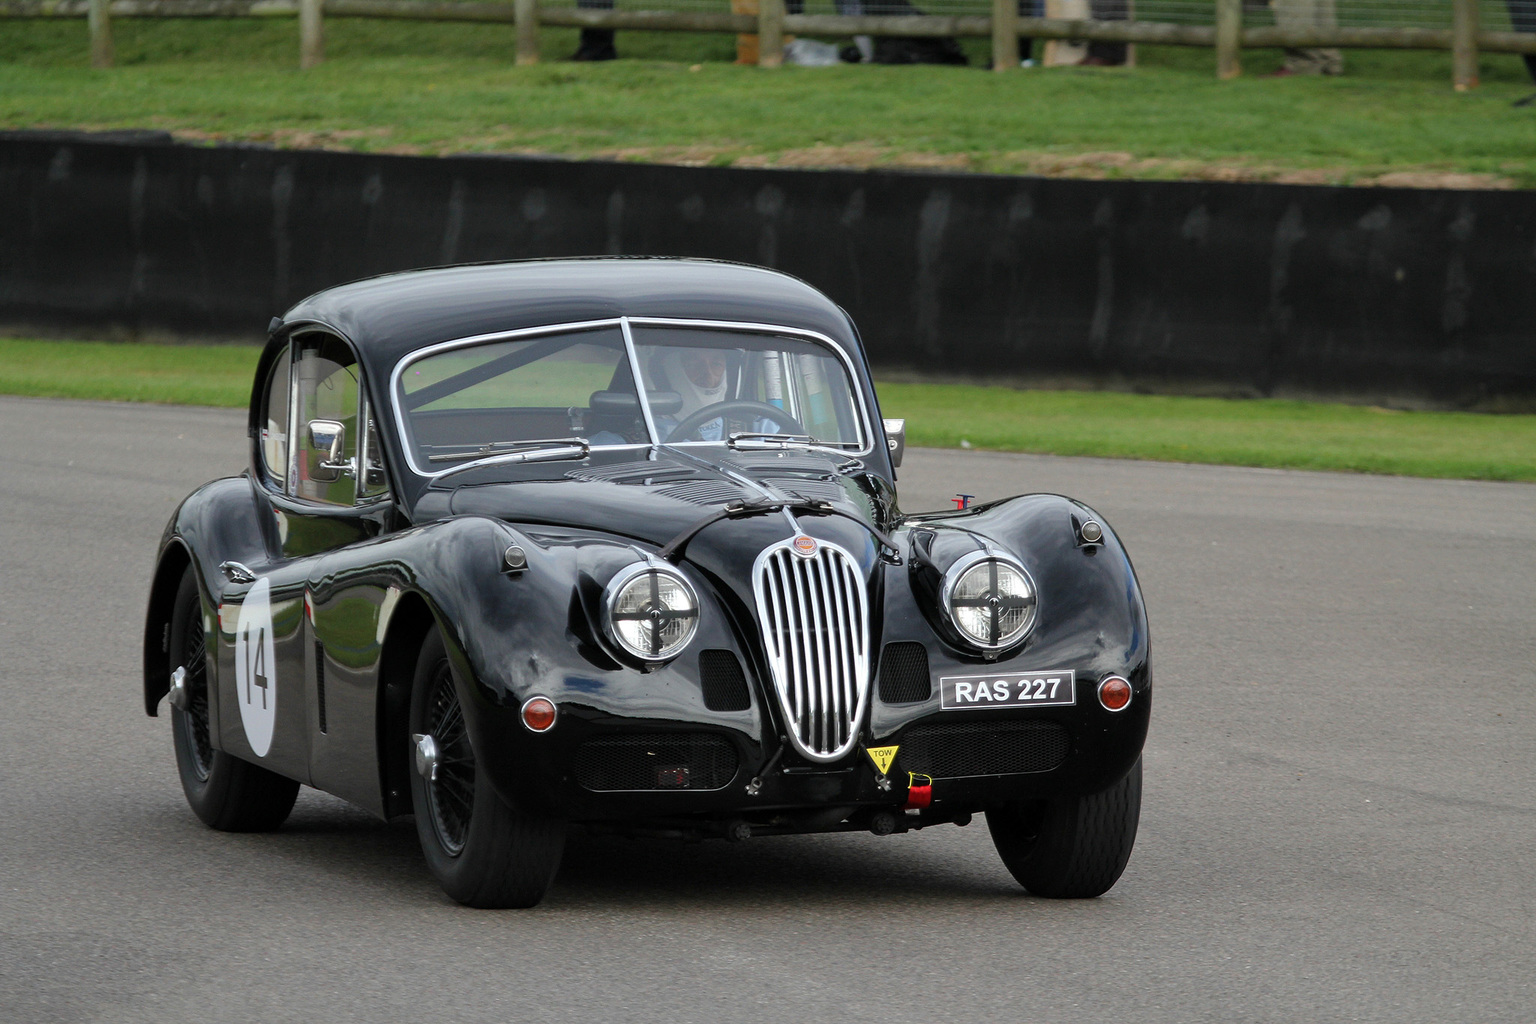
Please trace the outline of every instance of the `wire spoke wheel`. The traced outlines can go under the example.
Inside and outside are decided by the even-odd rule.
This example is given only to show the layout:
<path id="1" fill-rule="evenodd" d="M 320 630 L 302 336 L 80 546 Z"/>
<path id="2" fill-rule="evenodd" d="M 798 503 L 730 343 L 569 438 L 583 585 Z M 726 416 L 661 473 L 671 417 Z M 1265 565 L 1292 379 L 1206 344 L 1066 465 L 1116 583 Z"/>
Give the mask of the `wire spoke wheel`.
<path id="1" fill-rule="evenodd" d="M 410 782 L 416 829 L 429 868 L 450 898 L 468 906 L 490 908 L 529 907 L 538 903 L 555 877 L 564 843 L 565 822 L 548 815 L 515 807 L 501 798 L 471 744 L 465 706 L 460 702 L 461 689 L 442 633 L 433 627 L 424 638 L 416 660 L 408 718 L 399 742 L 419 743 L 412 736 L 430 737 L 435 755 L 429 762 L 421 745 L 413 746 L 417 760 Z M 524 737 L 516 735 L 502 738 L 512 743 Z"/>
<path id="2" fill-rule="evenodd" d="M 445 852 L 452 856 L 462 854 L 467 838 L 474 805 L 475 777 L 475 760 L 469 743 L 463 715 L 449 666 L 445 658 L 437 667 L 432 679 L 425 726 L 427 734 L 432 736 L 440 753 L 435 779 L 428 780 L 426 787 L 432 823 Z"/>
<path id="3" fill-rule="evenodd" d="M 210 685 L 217 685 L 217 668 L 210 676 L 205 618 L 205 606 L 192 567 L 184 572 L 169 618 L 166 671 L 169 676 L 179 668 L 184 671 L 185 707 L 171 706 L 172 738 L 180 781 L 192 811 L 207 825 L 225 831 L 268 831 L 278 828 L 288 816 L 298 793 L 298 782 L 213 746 L 214 725 L 210 713 Z"/>
<path id="4" fill-rule="evenodd" d="M 213 750 L 210 738 L 210 723 L 207 685 L 206 642 L 200 605 L 194 604 L 187 611 L 180 662 L 186 673 L 185 681 L 188 703 L 186 710 L 178 709 L 174 717 L 178 727 L 183 731 L 190 757 L 189 766 L 199 782 L 206 782 L 212 772 Z"/>

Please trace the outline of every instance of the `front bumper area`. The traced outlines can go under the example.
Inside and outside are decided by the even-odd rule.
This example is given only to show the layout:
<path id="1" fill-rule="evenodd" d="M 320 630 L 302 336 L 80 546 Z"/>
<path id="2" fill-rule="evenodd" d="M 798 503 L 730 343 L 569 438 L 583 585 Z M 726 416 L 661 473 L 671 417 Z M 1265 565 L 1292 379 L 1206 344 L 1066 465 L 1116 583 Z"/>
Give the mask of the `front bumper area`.
<path id="1" fill-rule="evenodd" d="M 547 734 L 533 735 L 522 728 L 513 709 L 486 708 L 481 727 L 507 740 L 490 746 L 487 766 L 500 793 L 513 804 L 571 820 L 631 830 L 730 836 L 745 822 L 753 835 L 879 829 L 878 811 L 902 811 L 909 801 L 909 782 L 930 785 L 931 804 L 920 812 L 899 815 L 895 831 L 964 818 L 991 805 L 1097 793 L 1122 778 L 1141 754 L 1150 714 L 1150 677 L 1132 679 L 1138 698 L 1123 712 L 1111 713 L 1094 704 L 1020 711 L 919 711 L 888 735 L 875 737 L 866 730 L 861 745 L 835 765 L 815 765 L 799 759 L 782 743 L 766 741 L 738 725 L 620 716 L 575 704 L 562 705 L 559 724 Z M 865 748 L 898 747 L 883 775 Z"/>

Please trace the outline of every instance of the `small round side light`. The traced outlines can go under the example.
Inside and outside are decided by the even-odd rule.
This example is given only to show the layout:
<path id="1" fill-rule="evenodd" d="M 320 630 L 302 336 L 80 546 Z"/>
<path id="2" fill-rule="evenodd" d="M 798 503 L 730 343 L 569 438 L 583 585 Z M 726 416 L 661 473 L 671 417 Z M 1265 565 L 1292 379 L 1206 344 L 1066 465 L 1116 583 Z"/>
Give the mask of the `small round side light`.
<path id="1" fill-rule="evenodd" d="M 1128 707 L 1132 699 L 1132 688 L 1128 681 L 1118 676 L 1109 676 L 1100 683 L 1097 690 L 1098 699 L 1102 707 L 1111 712 L 1119 712 Z"/>
<path id="2" fill-rule="evenodd" d="M 538 733 L 546 732 L 554 726 L 557 715 L 557 709 L 553 702 L 544 696 L 536 696 L 529 699 L 522 705 L 521 714 L 524 725 L 531 731 Z"/>
<path id="3" fill-rule="evenodd" d="M 1089 520 L 1083 523 L 1080 532 L 1083 541 L 1092 544 L 1099 543 L 1103 538 L 1103 528 L 1097 521 Z"/>

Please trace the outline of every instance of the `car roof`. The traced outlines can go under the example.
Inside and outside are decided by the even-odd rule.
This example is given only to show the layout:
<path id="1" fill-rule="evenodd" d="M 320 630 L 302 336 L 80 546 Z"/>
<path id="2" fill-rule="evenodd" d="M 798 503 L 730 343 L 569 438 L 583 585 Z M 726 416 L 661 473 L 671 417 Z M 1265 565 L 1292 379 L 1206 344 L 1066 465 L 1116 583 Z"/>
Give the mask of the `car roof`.
<path id="1" fill-rule="evenodd" d="M 351 340 L 372 372 L 380 372 L 420 347 L 446 341 L 531 327 L 632 316 L 759 323 L 816 331 L 853 350 L 856 338 L 846 314 L 822 293 L 796 278 L 768 269 L 712 260 L 651 257 L 606 257 L 466 265 L 391 274 L 329 288 L 299 302 L 282 317 L 283 328 L 312 322 L 329 326 Z"/>

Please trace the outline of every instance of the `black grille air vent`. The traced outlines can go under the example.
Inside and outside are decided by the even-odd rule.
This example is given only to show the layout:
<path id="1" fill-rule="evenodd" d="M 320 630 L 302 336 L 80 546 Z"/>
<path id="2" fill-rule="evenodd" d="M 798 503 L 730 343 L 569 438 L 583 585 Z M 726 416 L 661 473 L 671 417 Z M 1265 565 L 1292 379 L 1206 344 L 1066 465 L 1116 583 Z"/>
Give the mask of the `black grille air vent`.
<path id="1" fill-rule="evenodd" d="M 578 748 L 574 765 L 577 781 L 586 789 L 597 792 L 688 789 L 695 790 L 716 790 L 728 785 L 737 773 L 739 761 L 735 746 L 717 734 L 701 732 L 673 732 L 607 737 L 587 740 Z"/>
<path id="2" fill-rule="evenodd" d="M 747 710 L 752 705 L 747 681 L 737 656 L 732 652 L 724 650 L 706 650 L 700 653 L 699 665 L 701 681 L 705 704 L 709 710 L 726 712 Z"/>
<path id="3" fill-rule="evenodd" d="M 1060 765 L 1067 755 L 1069 743 L 1066 729 L 1058 723 L 1042 721 L 949 723 L 916 726 L 906 731 L 900 743 L 901 770 L 930 775 L 936 779 L 987 775 L 1029 773 L 1051 770 Z"/>
<path id="4" fill-rule="evenodd" d="M 316 698 L 319 732 L 327 733 L 326 700 L 325 671 L 325 652 L 321 642 L 316 641 L 314 645 L 316 689 Z"/>
<path id="5" fill-rule="evenodd" d="M 892 704 L 920 702 L 928 699 L 932 694 L 927 649 L 923 644 L 915 642 L 895 642 L 885 645 L 882 652 L 879 681 L 879 695 L 882 702 Z"/>

